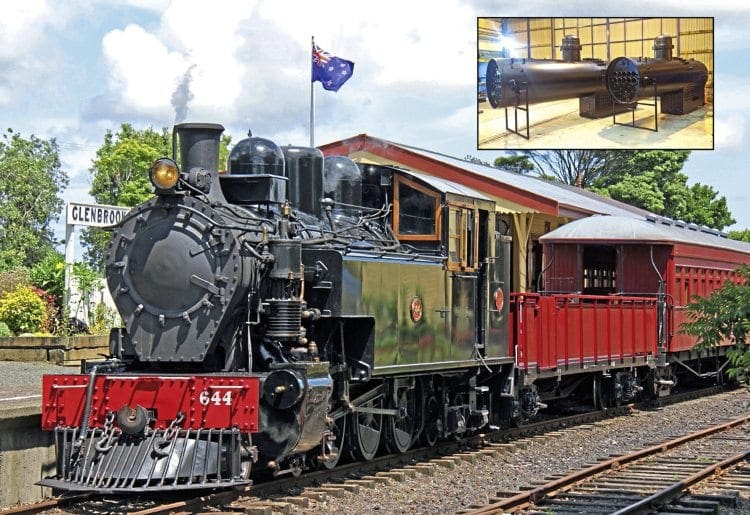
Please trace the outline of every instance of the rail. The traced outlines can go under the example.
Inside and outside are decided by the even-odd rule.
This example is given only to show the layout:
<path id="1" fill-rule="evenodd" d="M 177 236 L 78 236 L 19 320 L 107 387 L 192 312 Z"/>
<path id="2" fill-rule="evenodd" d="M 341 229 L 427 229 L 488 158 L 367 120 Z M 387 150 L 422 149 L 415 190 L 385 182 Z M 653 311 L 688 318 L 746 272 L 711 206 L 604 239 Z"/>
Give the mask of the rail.
<path id="1" fill-rule="evenodd" d="M 744 424 L 750 421 L 750 415 L 745 415 L 720 424 L 634 452 L 598 463 L 518 494 L 465 513 L 474 515 L 518 510 L 538 503 L 548 496 L 553 495 L 604 473 L 620 469 L 624 466 L 649 457 L 661 454 L 692 441 L 699 440 Z M 709 467 L 652 495 L 646 496 L 622 509 L 617 513 L 628 513 L 639 512 L 654 503 L 667 501 L 677 495 L 689 486 L 699 481 L 714 471 L 746 458 L 746 452 L 741 456 L 735 456 Z"/>

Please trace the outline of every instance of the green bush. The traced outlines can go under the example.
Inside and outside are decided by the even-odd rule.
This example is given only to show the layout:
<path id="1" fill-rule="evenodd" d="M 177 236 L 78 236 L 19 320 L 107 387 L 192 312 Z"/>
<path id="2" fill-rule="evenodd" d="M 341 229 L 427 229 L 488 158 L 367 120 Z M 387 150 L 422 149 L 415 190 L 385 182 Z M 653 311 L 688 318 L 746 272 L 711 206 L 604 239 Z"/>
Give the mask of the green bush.
<path id="1" fill-rule="evenodd" d="M 115 325 L 116 313 L 110 309 L 103 303 L 98 303 L 90 314 L 89 319 L 90 317 L 89 334 L 109 334 L 110 329 Z"/>
<path id="2" fill-rule="evenodd" d="M 32 267 L 29 271 L 29 277 L 32 284 L 49 294 L 54 296 L 55 301 L 60 309 L 64 292 L 64 258 L 62 254 L 58 252 L 49 252 L 46 256 Z"/>
<path id="3" fill-rule="evenodd" d="M 14 336 L 12 332 L 6 323 L 0 321 L 0 337 L 10 337 Z"/>
<path id="4" fill-rule="evenodd" d="M 21 286 L 25 286 L 30 283 L 29 276 L 29 271 L 24 267 L 17 267 L 0 272 L 0 298 Z"/>
<path id="5" fill-rule="evenodd" d="M 33 333 L 38 331 L 44 322 L 46 317 L 46 307 L 45 303 L 30 286 L 21 286 L 0 298 L 0 321 L 5 322 L 11 331 L 16 334 L 25 333 Z"/>

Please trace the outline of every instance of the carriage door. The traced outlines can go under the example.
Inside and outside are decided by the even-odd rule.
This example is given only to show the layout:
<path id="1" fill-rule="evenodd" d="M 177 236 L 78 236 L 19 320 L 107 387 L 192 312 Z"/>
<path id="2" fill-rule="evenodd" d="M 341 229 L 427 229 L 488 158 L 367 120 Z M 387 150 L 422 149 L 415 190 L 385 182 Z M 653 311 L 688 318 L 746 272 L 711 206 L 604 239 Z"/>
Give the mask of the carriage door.
<path id="1" fill-rule="evenodd" d="M 471 206 L 455 204 L 448 204 L 448 268 L 451 279 L 451 326 L 452 358 L 457 361 L 470 359 L 478 342 L 477 328 L 479 319 L 478 312 L 478 293 L 482 290 L 479 286 L 479 276 L 477 262 L 479 220 L 477 210 Z"/>

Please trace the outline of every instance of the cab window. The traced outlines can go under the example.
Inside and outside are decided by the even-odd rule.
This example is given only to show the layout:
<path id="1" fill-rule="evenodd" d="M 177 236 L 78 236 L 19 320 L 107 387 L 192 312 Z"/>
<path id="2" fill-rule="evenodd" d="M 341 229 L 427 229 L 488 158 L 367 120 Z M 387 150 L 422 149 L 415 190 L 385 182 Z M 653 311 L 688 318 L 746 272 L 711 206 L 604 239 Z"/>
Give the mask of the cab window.
<path id="1" fill-rule="evenodd" d="M 439 195 L 416 183 L 396 175 L 394 182 L 394 195 L 395 199 L 394 206 L 394 231 L 399 239 L 410 240 L 437 240 L 439 232 L 439 215 L 440 199 Z"/>

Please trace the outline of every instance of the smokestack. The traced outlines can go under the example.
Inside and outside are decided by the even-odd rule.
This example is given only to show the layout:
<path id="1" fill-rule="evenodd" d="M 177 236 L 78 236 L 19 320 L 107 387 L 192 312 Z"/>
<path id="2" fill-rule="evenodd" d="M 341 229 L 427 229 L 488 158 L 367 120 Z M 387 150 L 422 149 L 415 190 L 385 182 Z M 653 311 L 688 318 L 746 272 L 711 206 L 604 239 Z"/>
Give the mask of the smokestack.
<path id="1" fill-rule="evenodd" d="M 180 165 L 182 170 L 187 172 L 196 167 L 211 171 L 217 171 L 219 154 L 220 138 L 224 129 L 223 125 L 210 123 L 185 123 L 175 125 L 173 131 L 173 148 L 175 148 L 175 139 L 179 139 L 180 157 Z"/>

